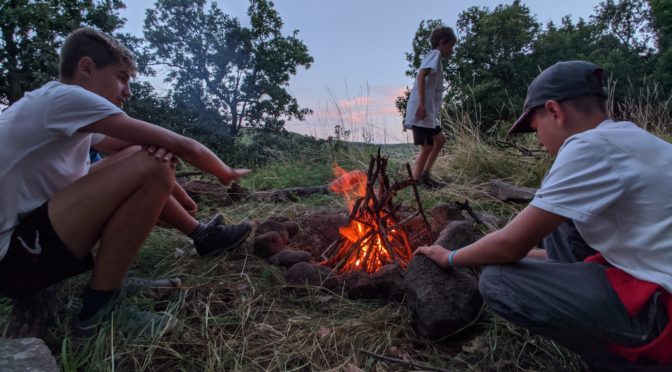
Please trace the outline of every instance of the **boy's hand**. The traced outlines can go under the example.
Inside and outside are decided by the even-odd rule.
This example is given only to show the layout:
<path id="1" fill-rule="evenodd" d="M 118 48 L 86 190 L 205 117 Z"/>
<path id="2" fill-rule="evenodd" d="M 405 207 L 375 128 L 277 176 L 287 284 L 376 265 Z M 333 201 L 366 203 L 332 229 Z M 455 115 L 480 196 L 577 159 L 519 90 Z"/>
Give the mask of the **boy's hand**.
<path id="1" fill-rule="evenodd" d="M 448 261 L 448 256 L 450 251 L 438 245 L 434 245 L 430 246 L 422 246 L 418 248 L 413 252 L 413 256 L 420 255 L 424 255 L 430 259 L 438 265 L 444 268 L 450 268 L 450 265 Z"/>
<path id="2" fill-rule="evenodd" d="M 173 153 L 169 151 L 164 148 L 160 148 L 155 146 L 148 146 L 144 149 L 156 159 L 165 162 L 171 162 L 171 166 L 174 168 L 176 167 L 179 160 Z"/>
<path id="3" fill-rule="evenodd" d="M 228 186 L 232 183 L 231 182 L 243 177 L 252 172 L 250 169 L 243 168 L 240 168 L 236 169 L 231 169 L 231 174 L 226 178 L 220 178 L 219 180 L 223 185 Z"/>
<path id="4" fill-rule="evenodd" d="M 416 113 L 416 118 L 419 120 L 424 120 L 426 116 L 426 111 L 424 107 L 424 105 L 420 105 L 417 110 Z"/>

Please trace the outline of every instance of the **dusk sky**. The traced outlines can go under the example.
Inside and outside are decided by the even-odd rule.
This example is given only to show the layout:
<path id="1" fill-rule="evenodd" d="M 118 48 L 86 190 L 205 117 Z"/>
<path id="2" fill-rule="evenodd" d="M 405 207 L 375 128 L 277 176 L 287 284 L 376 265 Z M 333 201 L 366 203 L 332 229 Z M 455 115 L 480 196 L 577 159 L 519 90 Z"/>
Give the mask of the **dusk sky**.
<path id="1" fill-rule="evenodd" d="M 289 90 L 298 100 L 300 106 L 312 108 L 315 113 L 303 122 L 288 123 L 286 129 L 323 138 L 334 134 L 334 126 L 340 123 L 353 132 L 348 140 L 361 141 L 367 136 L 377 143 L 400 143 L 413 142 L 410 132 L 402 133 L 402 119 L 396 111 L 394 102 L 407 86 L 411 88 L 413 81 L 403 73 L 408 69 L 404 54 L 410 52 L 412 40 L 421 20 L 441 18 L 446 26 L 454 27 L 458 14 L 472 6 L 495 8 L 498 4 L 512 1 L 419 0 L 413 1 L 390 0 L 384 1 L 360 0 L 276 0 L 275 7 L 284 21 L 284 34 L 299 30 L 298 36 L 307 46 L 315 61 L 309 70 L 300 69 L 290 82 Z M 576 21 L 580 16 L 587 20 L 600 0 L 567 0 L 561 1 L 529 0 L 524 2 L 540 23 L 557 22 L 565 15 L 570 15 Z M 121 13 L 128 20 L 123 31 L 141 36 L 146 9 L 154 4 L 153 0 L 126 1 L 127 9 Z M 247 26 L 247 0 L 219 0 L 218 5 L 225 13 L 238 18 Z M 151 81 L 157 88 L 162 89 L 159 78 Z"/>

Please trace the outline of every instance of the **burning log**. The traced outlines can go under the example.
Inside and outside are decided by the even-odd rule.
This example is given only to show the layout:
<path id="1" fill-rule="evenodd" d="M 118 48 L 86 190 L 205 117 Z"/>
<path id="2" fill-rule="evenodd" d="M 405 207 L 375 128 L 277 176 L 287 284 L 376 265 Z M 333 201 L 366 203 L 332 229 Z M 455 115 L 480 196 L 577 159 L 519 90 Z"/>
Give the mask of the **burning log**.
<path id="1" fill-rule="evenodd" d="M 339 229 L 341 237 L 324 252 L 321 264 L 332 267 L 339 272 L 358 271 L 374 273 L 385 265 L 397 262 L 404 269 L 410 260 L 412 252 L 410 240 L 396 213 L 401 205 L 394 205 L 392 199 L 397 192 L 409 186 L 413 186 L 419 214 L 423 217 L 427 231 L 431 238 L 431 228 L 424 214 L 414 180 L 409 169 L 409 179 L 391 184 L 386 172 L 389 157 L 381 157 L 379 148 L 376 158 L 372 156 L 366 173 L 359 171 L 347 172 L 336 166 L 334 171 L 338 177 L 330 186 L 331 191 L 343 193 L 351 210 L 348 225 Z"/>

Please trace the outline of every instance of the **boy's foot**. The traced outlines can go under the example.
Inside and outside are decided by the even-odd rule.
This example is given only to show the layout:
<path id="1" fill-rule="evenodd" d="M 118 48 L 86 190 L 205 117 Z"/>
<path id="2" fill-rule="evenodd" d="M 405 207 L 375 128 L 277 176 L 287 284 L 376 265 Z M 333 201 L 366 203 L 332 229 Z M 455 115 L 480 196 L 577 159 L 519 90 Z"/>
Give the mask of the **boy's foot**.
<path id="1" fill-rule="evenodd" d="M 119 290 L 109 301 L 109 302 L 100 308 L 91 316 L 82 320 L 79 315 L 75 315 L 72 324 L 72 329 L 75 340 L 84 340 L 96 333 L 100 324 L 108 320 L 116 308 L 118 308 L 122 301 L 124 296 L 123 290 Z"/>
<path id="2" fill-rule="evenodd" d="M 245 222 L 235 225 L 218 225 L 222 218 L 221 215 L 217 215 L 206 225 L 205 236 L 193 243 L 199 255 L 210 257 L 215 256 L 223 252 L 237 247 L 245 241 L 252 231 L 252 224 Z"/>
<path id="3" fill-rule="evenodd" d="M 125 306 L 116 311 L 119 315 L 114 319 L 117 319 L 118 324 L 117 328 L 128 337 L 139 338 L 153 338 L 160 335 L 173 328 L 175 324 L 175 320 L 170 314 L 163 312 L 157 312 L 143 311 L 133 306 Z M 100 326 L 111 318 L 115 311 L 115 305 L 107 306 L 102 308 L 94 315 L 86 319 L 81 319 L 76 315 L 72 326 L 73 336 L 76 341 L 81 342 L 96 334 Z"/>
<path id="4" fill-rule="evenodd" d="M 129 272 L 129 273 L 121 286 L 126 296 L 133 295 L 145 289 L 175 288 L 179 288 L 183 285 L 179 278 L 150 279 L 137 276 L 133 273 Z"/>
<path id="5" fill-rule="evenodd" d="M 436 189 L 441 188 L 447 186 L 447 184 L 443 182 L 438 181 L 432 178 L 429 173 L 423 173 L 420 180 L 422 183 L 424 185 L 431 189 Z"/>

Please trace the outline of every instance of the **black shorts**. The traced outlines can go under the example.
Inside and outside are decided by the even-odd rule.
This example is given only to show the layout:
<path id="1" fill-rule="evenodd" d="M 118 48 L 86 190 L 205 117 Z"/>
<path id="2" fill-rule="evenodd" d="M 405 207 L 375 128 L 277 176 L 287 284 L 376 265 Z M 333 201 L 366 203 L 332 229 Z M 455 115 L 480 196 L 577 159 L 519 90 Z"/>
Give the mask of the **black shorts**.
<path id="1" fill-rule="evenodd" d="M 442 127 L 437 127 L 432 129 L 423 127 L 412 126 L 413 136 L 415 145 L 433 145 L 434 141 L 433 137 L 438 134 L 442 132 Z"/>
<path id="2" fill-rule="evenodd" d="M 65 246 L 54 230 L 48 216 L 48 203 L 42 205 L 24 218 L 14 231 L 11 237 L 9 248 L 6 255 L 0 262 L 0 294 L 12 298 L 21 298 L 33 295 L 55 283 L 89 270 L 93 267 L 93 258 L 91 254 L 81 259 L 74 256 Z"/>

